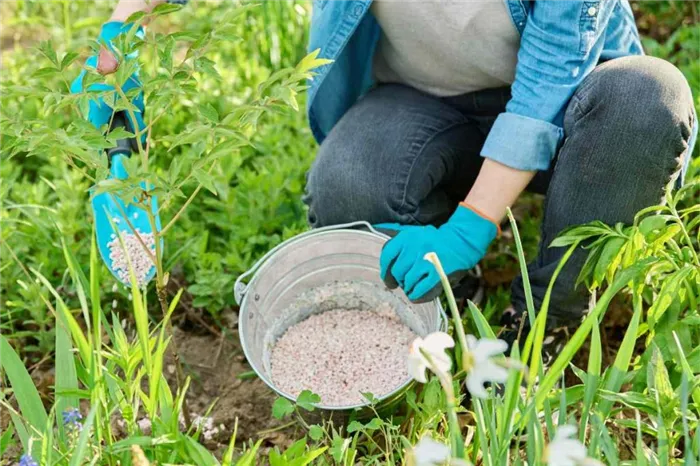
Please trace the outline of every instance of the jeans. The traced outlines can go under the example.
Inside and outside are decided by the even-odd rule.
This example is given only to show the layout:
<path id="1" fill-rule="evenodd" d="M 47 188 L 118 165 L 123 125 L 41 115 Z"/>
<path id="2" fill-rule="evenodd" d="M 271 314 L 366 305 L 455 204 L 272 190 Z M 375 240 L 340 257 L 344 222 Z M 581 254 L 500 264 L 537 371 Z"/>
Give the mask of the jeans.
<path id="1" fill-rule="evenodd" d="M 661 202 L 665 185 L 674 177 L 682 178 L 689 161 L 689 142 L 694 123 L 693 102 L 687 81 L 672 64 L 652 57 L 625 57 L 601 63 L 582 83 L 569 103 L 564 118 L 565 139 L 549 169 L 536 174 L 528 190 L 546 195 L 539 252 L 528 268 L 535 306 L 539 308 L 553 273 L 567 248 L 548 248 L 550 243 L 564 228 L 597 220 L 613 225 L 618 222 L 631 223 L 639 209 Z M 509 88 L 490 89 L 453 97 L 439 98 L 399 84 L 382 84 L 371 90 L 345 114 L 323 142 L 309 174 L 304 202 L 309 206 L 308 221 L 314 227 L 364 220 L 373 223 L 394 222 L 413 225 L 440 224 L 446 221 L 474 183 L 483 160 L 479 152 L 497 115 L 503 111 L 510 97 Z M 549 313 L 549 325 L 569 325 L 580 319 L 587 306 L 586 290 L 574 286 L 587 254 L 586 249 L 578 248 L 564 267 L 554 286 Z M 522 280 L 519 276 L 512 284 L 512 303 L 516 314 L 526 309 Z"/>

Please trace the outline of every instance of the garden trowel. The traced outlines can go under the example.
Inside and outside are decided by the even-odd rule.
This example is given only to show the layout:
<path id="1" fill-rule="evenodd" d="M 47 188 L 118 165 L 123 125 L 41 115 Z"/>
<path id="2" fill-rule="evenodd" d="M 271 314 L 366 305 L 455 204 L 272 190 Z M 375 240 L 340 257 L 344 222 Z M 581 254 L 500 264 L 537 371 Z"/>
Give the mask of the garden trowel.
<path id="1" fill-rule="evenodd" d="M 93 196 L 91 200 L 96 226 L 97 242 L 100 254 L 104 262 L 115 277 L 126 285 L 131 286 L 129 279 L 123 280 L 118 271 L 113 266 L 110 244 L 114 247 L 120 247 L 118 234 L 135 234 L 132 228 L 139 231 L 140 235 L 154 233 L 146 211 L 133 203 L 127 205 L 114 193 L 101 193 Z M 135 138 L 118 139 L 116 146 L 106 150 L 110 173 L 109 178 L 126 179 L 128 174 L 124 164 L 125 160 L 138 150 Z M 135 132 L 128 118 L 121 111 L 115 113 L 112 120 L 110 131 L 120 127 L 130 132 Z M 161 231 L 161 222 L 157 214 L 158 208 L 157 199 L 152 196 L 152 210 L 155 217 L 156 230 Z M 154 277 L 156 270 L 155 265 L 150 268 L 143 282 L 145 284 Z M 129 277 L 127 269 L 125 277 Z"/>

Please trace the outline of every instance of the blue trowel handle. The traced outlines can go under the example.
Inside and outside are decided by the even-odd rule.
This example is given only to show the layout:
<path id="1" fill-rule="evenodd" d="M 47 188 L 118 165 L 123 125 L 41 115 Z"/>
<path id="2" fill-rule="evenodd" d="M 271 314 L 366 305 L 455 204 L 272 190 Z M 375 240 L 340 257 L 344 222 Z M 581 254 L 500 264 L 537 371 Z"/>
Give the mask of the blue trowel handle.
<path id="1" fill-rule="evenodd" d="M 131 138 L 126 138 L 117 140 L 117 145 L 106 150 L 110 166 L 113 155 L 124 155 L 129 157 L 133 151 L 138 153 L 138 145 L 135 136 Z M 129 120 L 126 116 L 124 111 L 119 111 L 114 114 L 110 128 L 111 131 L 117 128 L 123 128 L 127 131 L 134 132 Z"/>

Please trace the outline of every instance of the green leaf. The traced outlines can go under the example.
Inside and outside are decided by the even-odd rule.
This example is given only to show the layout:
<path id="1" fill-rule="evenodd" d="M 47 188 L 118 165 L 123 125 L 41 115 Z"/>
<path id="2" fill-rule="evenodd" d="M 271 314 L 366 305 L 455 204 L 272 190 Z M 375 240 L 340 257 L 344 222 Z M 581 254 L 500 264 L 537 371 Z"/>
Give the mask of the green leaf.
<path id="1" fill-rule="evenodd" d="M 129 16 L 124 23 L 136 23 L 146 16 L 146 12 L 144 11 L 136 11 Z"/>
<path id="2" fill-rule="evenodd" d="M 315 411 L 315 405 L 321 402 L 321 399 L 319 395 L 315 394 L 308 390 L 303 390 L 298 396 L 296 402 L 297 406 L 307 411 Z"/>
<path id="3" fill-rule="evenodd" d="M 295 69 L 299 72 L 306 72 L 312 70 L 321 66 L 329 64 L 333 62 L 333 60 L 325 59 L 321 58 L 317 58 L 320 52 L 320 49 L 315 49 L 315 50 L 306 55 L 297 65 Z"/>
<path id="4" fill-rule="evenodd" d="M 482 313 L 472 301 L 468 299 L 467 303 L 469 312 L 476 326 L 480 336 L 480 338 L 484 338 L 495 339 L 496 336 L 488 322 Z"/>
<path id="5" fill-rule="evenodd" d="M 324 436 L 325 432 L 321 426 L 317 425 L 311 425 L 309 429 L 309 436 L 312 440 L 317 442 L 321 440 Z"/>
<path id="6" fill-rule="evenodd" d="M 341 462 L 350 444 L 350 439 L 346 439 L 336 434 L 335 433 L 329 451 L 334 460 L 338 463 Z"/>
<path id="7" fill-rule="evenodd" d="M 306 448 L 306 438 L 304 437 L 296 441 L 285 450 L 284 455 L 285 459 L 291 459 L 296 458 L 303 454 Z"/>
<path id="8" fill-rule="evenodd" d="M 213 194 L 217 196 L 217 191 L 213 181 L 213 177 L 206 172 L 202 169 L 196 168 L 198 169 L 194 169 L 193 174 L 196 180 L 204 187 Z"/>
<path id="9" fill-rule="evenodd" d="M 38 47 L 39 52 L 43 55 L 53 64 L 55 68 L 59 68 L 59 64 L 56 53 L 53 46 L 52 42 L 50 41 L 42 41 Z"/>
<path id="10" fill-rule="evenodd" d="M 117 140 L 133 138 L 136 135 L 133 133 L 128 131 L 122 127 L 116 127 L 108 133 L 107 138 L 112 143 L 116 144 Z"/>
<path id="11" fill-rule="evenodd" d="M 673 337 L 677 349 L 678 359 L 679 357 L 683 376 L 686 380 L 690 381 L 694 380 L 694 375 L 692 367 L 696 367 L 696 370 L 700 370 L 700 365 L 692 366 L 691 365 L 685 355 L 683 348 L 676 332 L 673 332 Z M 691 395 L 696 405 L 700 406 L 700 386 L 697 386 L 692 389 Z M 700 349 L 699 347 L 693 351 Z"/>
<path id="12" fill-rule="evenodd" d="M 70 312 L 68 308 L 56 290 L 46 278 L 40 273 L 32 268 L 29 268 L 32 272 L 54 297 L 57 303 L 57 310 L 61 315 L 64 320 L 73 340 L 73 343 L 77 348 L 85 367 L 90 367 L 92 356 L 91 348 L 80 326 L 75 318 Z"/>
<path id="13" fill-rule="evenodd" d="M 59 313 L 59 318 L 55 330 L 55 388 L 54 386 L 56 405 L 56 410 L 61 413 L 69 408 L 79 408 L 78 397 L 61 395 L 62 390 L 78 390 L 78 384 L 77 374 L 71 340 L 65 319 Z M 63 426 L 61 426 L 58 431 L 62 439 L 64 435 Z"/>
<path id="14" fill-rule="evenodd" d="M 559 247 L 568 246 L 578 241 L 583 241 L 598 236 L 608 234 L 615 234 L 613 229 L 611 227 L 600 221 L 595 221 L 584 225 L 576 226 L 565 229 L 560 234 L 548 247 Z"/>
<path id="15" fill-rule="evenodd" d="M 205 103 L 198 106 L 199 113 L 206 118 L 215 124 L 219 122 L 219 116 L 218 112 L 214 106 L 209 103 Z"/>
<path id="16" fill-rule="evenodd" d="M 215 66 L 217 64 L 210 59 L 205 57 L 198 57 L 194 62 L 194 67 L 196 71 L 213 77 L 219 79 L 220 75 Z"/>
<path id="17" fill-rule="evenodd" d="M 642 316 L 642 305 L 641 298 L 637 297 L 634 301 L 634 313 L 626 331 L 612 367 L 606 371 L 603 386 L 604 390 L 612 392 L 617 392 L 621 389 L 631 361 L 634 352 L 639 326 Z M 601 401 L 598 406 L 598 411 L 606 418 L 610 415 L 610 411 L 612 407 L 612 403 L 609 399 L 608 401 Z"/>
<path id="18" fill-rule="evenodd" d="M 361 395 L 367 400 L 370 405 L 375 405 L 378 403 L 379 399 L 374 396 L 375 395 L 370 392 L 362 392 Z"/>
<path id="19" fill-rule="evenodd" d="M 69 52 L 64 55 L 64 56 L 61 62 L 60 67 L 61 70 L 64 70 L 74 62 L 79 56 L 80 55 L 76 52 Z"/>
<path id="20" fill-rule="evenodd" d="M 353 421 L 348 425 L 346 429 L 348 433 L 352 433 L 357 432 L 362 430 L 364 426 L 361 422 L 354 420 L 356 421 Z"/>
<path id="21" fill-rule="evenodd" d="M 616 267 L 615 260 L 619 255 L 622 248 L 626 241 L 624 238 L 616 237 L 606 242 L 602 249 L 600 256 L 595 266 L 593 277 L 593 285 L 596 286 L 602 284 L 605 277 L 609 271 L 614 271 Z"/>
<path id="22" fill-rule="evenodd" d="M 646 455 L 644 449 L 644 443 L 642 437 L 642 427 L 641 418 L 639 412 L 635 411 L 636 424 L 637 428 L 636 435 L 636 449 L 635 453 L 637 462 L 636 461 L 637 466 L 645 466 L 648 464 Z"/>
<path id="23" fill-rule="evenodd" d="M 647 367 L 647 383 L 648 387 L 654 389 L 660 397 L 660 402 L 664 404 L 670 401 L 674 396 L 674 392 L 670 380 L 667 368 L 664 363 L 664 360 L 658 348 L 654 342 L 652 342 L 652 352 L 651 359 Z"/>
<path id="24" fill-rule="evenodd" d="M 292 402 L 283 397 L 278 397 L 273 404 L 272 409 L 272 415 L 277 419 L 282 419 L 286 416 L 292 414 L 294 411 L 294 406 Z"/>
<path id="25" fill-rule="evenodd" d="M 315 459 L 323 454 L 327 449 L 327 447 L 323 447 L 310 451 L 299 457 L 290 462 L 289 466 L 305 466 L 312 463 L 311 462 Z"/>
<path id="26" fill-rule="evenodd" d="M 201 50 L 207 46 L 210 41 L 211 37 L 210 33 L 207 33 L 201 36 L 200 36 L 193 42 L 188 50 L 187 50 L 185 59 L 188 59 L 197 54 Z"/>
<path id="27" fill-rule="evenodd" d="M 238 459 L 235 466 L 255 466 L 255 459 L 258 451 L 264 439 L 261 439 L 256 442 L 254 446 Z"/>
<path id="28" fill-rule="evenodd" d="M 605 424 L 597 413 L 593 413 L 592 418 L 592 432 L 596 433 L 600 436 L 602 445 L 602 450 L 605 456 L 606 461 L 609 466 L 619 466 L 619 459 L 618 448 L 616 444 L 613 440 L 606 425 Z"/>
<path id="29" fill-rule="evenodd" d="M 288 466 L 288 462 L 284 456 L 282 455 L 277 447 L 276 447 L 270 451 L 267 458 L 269 462 L 270 466 Z"/>
<path id="30" fill-rule="evenodd" d="M 77 445 L 71 457 L 70 466 L 79 466 L 84 464 L 85 455 L 88 453 L 88 441 L 92 433 L 92 428 L 98 407 L 97 405 L 91 407 L 91 409 L 82 428 Z"/>
<path id="31" fill-rule="evenodd" d="M 0 353 L 2 356 L 0 363 L 11 386 L 22 416 L 30 426 L 39 431 L 43 431 L 47 421 L 47 415 L 38 392 L 29 374 L 21 360 L 15 351 L 4 336 L 0 335 Z"/>
<path id="32" fill-rule="evenodd" d="M 583 443 L 585 439 L 586 430 L 595 397 L 599 387 L 602 362 L 602 348 L 599 325 L 593 325 L 592 330 L 587 372 L 583 375 L 584 389 L 584 393 L 583 408 L 581 414 L 579 438 Z"/>
<path id="33" fill-rule="evenodd" d="M 678 299 L 678 295 L 684 284 L 684 281 L 695 268 L 692 264 L 688 264 L 665 278 L 658 295 L 647 313 L 647 317 L 650 328 L 653 328 L 674 301 Z"/>
<path id="34" fill-rule="evenodd" d="M 211 128 L 207 125 L 197 124 L 199 125 L 192 125 L 186 129 L 184 133 L 173 137 L 168 137 L 168 140 L 172 142 L 172 145 L 169 149 L 170 151 L 181 145 L 195 143 L 206 139 L 211 132 Z"/>
<path id="35" fill-rule="evenodd" d="M 657 248 L 663 247 L 666 243 L 675 237 L 681 230 L 681 226 L 677 224 L 672 224 L 667 227 L 652 243 L 652 247 Z"/>
<path id="36" fill-rule="evenodd" d="M 4 432 L 0 436 L 0 456 L 4 457 L 6 451 L 10 446 L 14 445 L 15 442 L 13 437 L 15 433 L 15 429 L 13 428 L 12 424 L 9 424 Z"/>
<path id="37" fill-rule="evenodd" d="M 174 3 L 163 3 L 158 5 L 151 11 L 150 15 L 155 17 L 171 13 L 182 9 L 182 5 Z"/>
<path id="38" fill-rule="evenodd" d="M 602 295 L 594 309 L 588 315 L 580 326 L 566 344 L 550 367 L 544 378 L 538 386 L 536 394 L 536 405 L 539 409 L 544 403 L 550 390 L 554 387 L 557 381 L 586 339 L 593 325 L 598 325 L 598 321 L 604 314 L 607 309 L 612 298 L 624 287 L 630 282 L 641 276 L 656 259 L 649 258 L 638 262 L 634 265 L 625 269 L 618 273 L 614 280 Z"/>
<path id="39" fill-rule="evenodd" d="M 52 76 L 60 72 L 58 69 L 51 67 L 45 67 L 37 70 L 32 73 L 32 77 L 37 78 L 44 78 L 50 76 Z"/>
<path id="40" fill-rule="evenodd" d="M 293 89 L 289 88 L 285 88 L 281 90 L 282 94 L 282 98 L 285 103 L 291 107 L 296 111 L 300 110 L 299 109 L 298 103 L 296 99 L 296 93 Z"/>
<path id="41" fill-rule="evenodd" d="M 670 216 L 666 215 L 653 215 L 645 218 L 639 222 L 639 231 L 648 239 L 650 238 L 650 234 L 665 227 L 667 221 Z"/>
<path id="42" fill-rule="evenodd" d="M 601 390 L 600 395 L 603 399 L 620 403 L 628 407 L 641 410 L 651 415 L 656 414 L 656 405 L 653 400 L 644 394 L 633 392 L 624 392 L 620 393 L 610 392 L 606 390 Z"/>
<path id="43" fill-rule="evenodd" d="M 193 438 L 188 436 L 183 436 L 185 443 L 185 447 L 189 456 L 192 458 L 194 464 L 198 466 L 214 466 L 219 464 L 212 454 L 202 445 Z"/>
<path id="44" fill-rule="evenodd" d="M 214 36 L 219 39 L 231 42 L 236 42 L 242 40 L 241 36 L 237 34 L 238 29 L 234 28 L 221 28 L 223 29 L 218 29 L 214 31 Z"/>

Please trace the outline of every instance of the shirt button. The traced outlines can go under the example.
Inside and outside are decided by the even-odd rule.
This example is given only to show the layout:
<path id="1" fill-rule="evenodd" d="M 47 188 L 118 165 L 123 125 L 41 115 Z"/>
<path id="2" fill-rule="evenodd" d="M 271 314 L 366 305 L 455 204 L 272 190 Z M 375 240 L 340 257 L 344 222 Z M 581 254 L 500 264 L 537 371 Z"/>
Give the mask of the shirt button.
<path id="1" fill-rule="evenodd" d="M 362 14 L 363 10 L 363 6 L 361 5 L 356 5 L 354 8 L 354 9 L 353 13 L 355 17 L 359 17 Z"/>
<path id="2" fill-rule="evenodd" d="M 587 11 L 587 12 L 589 16 L 595 16 L 597 12 L 597 9 L 594 7 L 590 7 Z"/>

